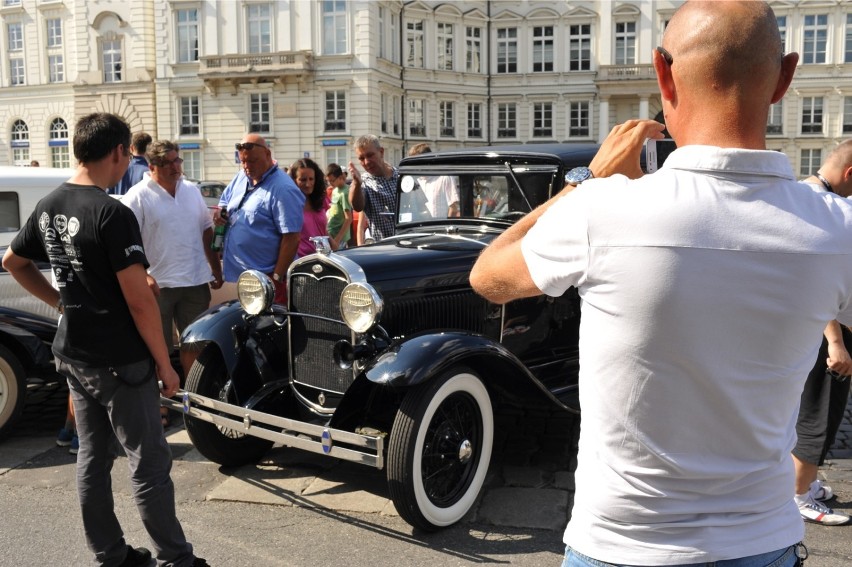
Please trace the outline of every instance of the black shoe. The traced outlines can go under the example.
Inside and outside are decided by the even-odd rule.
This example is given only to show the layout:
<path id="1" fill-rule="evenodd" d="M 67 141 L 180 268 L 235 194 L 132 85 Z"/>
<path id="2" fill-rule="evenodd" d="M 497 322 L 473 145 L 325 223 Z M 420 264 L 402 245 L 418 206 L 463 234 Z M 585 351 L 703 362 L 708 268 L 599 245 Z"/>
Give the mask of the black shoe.
<path id="1" fill-rule="evenodd" d="M 193 563 L 192 562 L 192 567 L 210 567 L 210 566 L 205 559 L 196 557 Z"/>
<path id="2" fill-rule="evenodd" d="M 119 567 L 147 567 L 151 562 L 152 556 L 150 551 L 144 547 L 135 548 L 128 546 L 125 560 L 121 563 Z"/>

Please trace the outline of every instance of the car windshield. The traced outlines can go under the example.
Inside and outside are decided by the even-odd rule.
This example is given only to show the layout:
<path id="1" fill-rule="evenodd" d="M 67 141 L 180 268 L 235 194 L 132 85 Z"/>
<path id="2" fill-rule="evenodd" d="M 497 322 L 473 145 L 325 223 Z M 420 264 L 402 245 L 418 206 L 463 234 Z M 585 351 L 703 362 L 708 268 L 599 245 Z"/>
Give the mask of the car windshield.
<path id="1" fill-rule="evenodd" d="M 514 168 L 511 173 L 507 170 L 493 173 L 473 172 L 438 175 L 413 172 L 401 174 L 400 183 L 398 224 L 451 218 L 517 220 L 550 197 L 556 168 Z"/>

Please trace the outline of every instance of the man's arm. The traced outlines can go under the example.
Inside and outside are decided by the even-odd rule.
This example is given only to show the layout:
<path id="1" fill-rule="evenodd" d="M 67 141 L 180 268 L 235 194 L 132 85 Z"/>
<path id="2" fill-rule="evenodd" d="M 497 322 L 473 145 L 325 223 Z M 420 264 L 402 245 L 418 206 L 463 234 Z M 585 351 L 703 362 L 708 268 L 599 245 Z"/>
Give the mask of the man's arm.
<path id="1" fill-rule="evenodd" d="M 2 265 L 22 287 L 34 296 L 51 306 L 59 307 L 60 295 L 58 290 L 53 287 L 32 260 L 16 255 L 10 247 L 6 251 L 2 260 Z"/>
<path id="2" fill-rule="evenodd" d="M 366 230 L 368 226 L 368 220 L 365 213 L 362 212 L 359 216 L 358 224 L 356 234 L 356 243 L 359 247 L 364 244 Z"/>
<path id="3" fill-rule="evenodd" d="M 159 308 L 156 300 L 148 285 L 145 268 L 139 263 L 135 263 L 115 273 L 136 327 L 147 347 L 155 363 L 157 376 L 163 383 L 162 394 L 167 397 L 173 396 L 179 388 L 179 377 L 171 365 L 169 354 L 162 328 Z"/>
<path id="4" fill-rule="evenodd" d="M 555 201 L 568 194 L 575 187 L 568 185 L 559 193 L 527 215 L 493 241 L 482 253 L 473 268 L 470 278 L 471 285 L 475 291 L 490 301 L 501 304 L 516 299 L 542 294 L 533 281 L 521 250 L 521 241 L 537 221 Z M 596 177 L 607 177 L 620 173 L 632 178 L 641 177 L 640 154 L 646 138 L 661 139 L 664 125 L 652 120 L 632 120 L 614 127 L 590 164 L 590 168 Z"/>
<path id="5" fill-rule="evenodd" d="M 352 182 L 349 189 L 349 199 L 354 210 L 358 212 L 363 212 L 365 205 L 365 197 L 362 188 L 362 181 L 360 173 L 353 162 L 349 162 L 348 169 L 352 178 Z"/>
<path id="6" fill-rule="evenodd" d="M 223 283 L 222 266 L 219 254 L 211 249 L 211 246 L 213 238 L 213 229 L 209 227 L 203 231 L 202 240 L 205 256 L 211 269 L 211 271 L 214 277 L 214 281 L 209 284 L 212 289 L 220 289 Z"/>
<path id="7" fill-rule="evenodd" d="M 842 376 L 847 376 L 852 375 L 852 358 L 846 348 L 843 339 L 841 328 L 838 321 L 834 320 L 828 323 L 824 331 L 824 335 L 828 344 L 828 357 L 826 361 L 829 370 L 831 370 Z"/>
<path id="8" fill-rule="evenodd" d="M 299 244 L 301 232 L 284 233 L 281 238 L 278 258 L 273 272 L 279 274 L 283 279 L 286 275 L 287 269 L 295 257 Z"/>

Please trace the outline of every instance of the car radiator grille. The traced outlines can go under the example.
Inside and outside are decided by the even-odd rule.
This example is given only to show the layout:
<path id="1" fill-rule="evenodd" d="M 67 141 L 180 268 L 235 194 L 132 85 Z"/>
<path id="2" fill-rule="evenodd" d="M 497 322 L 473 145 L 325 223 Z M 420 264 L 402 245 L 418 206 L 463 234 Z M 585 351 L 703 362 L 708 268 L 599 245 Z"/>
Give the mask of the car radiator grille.
<path id="1" fill-rule="evenodd" d="M 351 331 L 340 321 L 339 299 L 343 289 L 347 283 L 342 277 L 326 277 L 319 279 L 307 274 L 292 274 L 290 280 L 290 311 L 325 317 L 335 321 L 325 321 L 309 317 L 291 317 L 291 363 L 292 375 L 295 382 L 326 391 L 341 393 L 345 392 L 353 380 L 352 370 L 340 369 L 333 361 L 333 348 L 336 342 L 343 339 L 351 339 Z"/>

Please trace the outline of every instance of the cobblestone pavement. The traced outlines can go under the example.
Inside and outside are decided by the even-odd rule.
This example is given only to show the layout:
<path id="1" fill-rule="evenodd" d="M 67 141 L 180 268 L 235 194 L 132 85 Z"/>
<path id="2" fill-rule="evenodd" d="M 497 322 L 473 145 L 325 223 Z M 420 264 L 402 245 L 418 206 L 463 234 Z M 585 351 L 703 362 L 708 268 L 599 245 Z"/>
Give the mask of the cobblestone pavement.
<path id="1" fill-rule="evenodd" d="M 852 395 L 848 399 L 843 421 L 838 431 L 833 445 L 827 456 L 828 459 L 852 459 Z"/>

